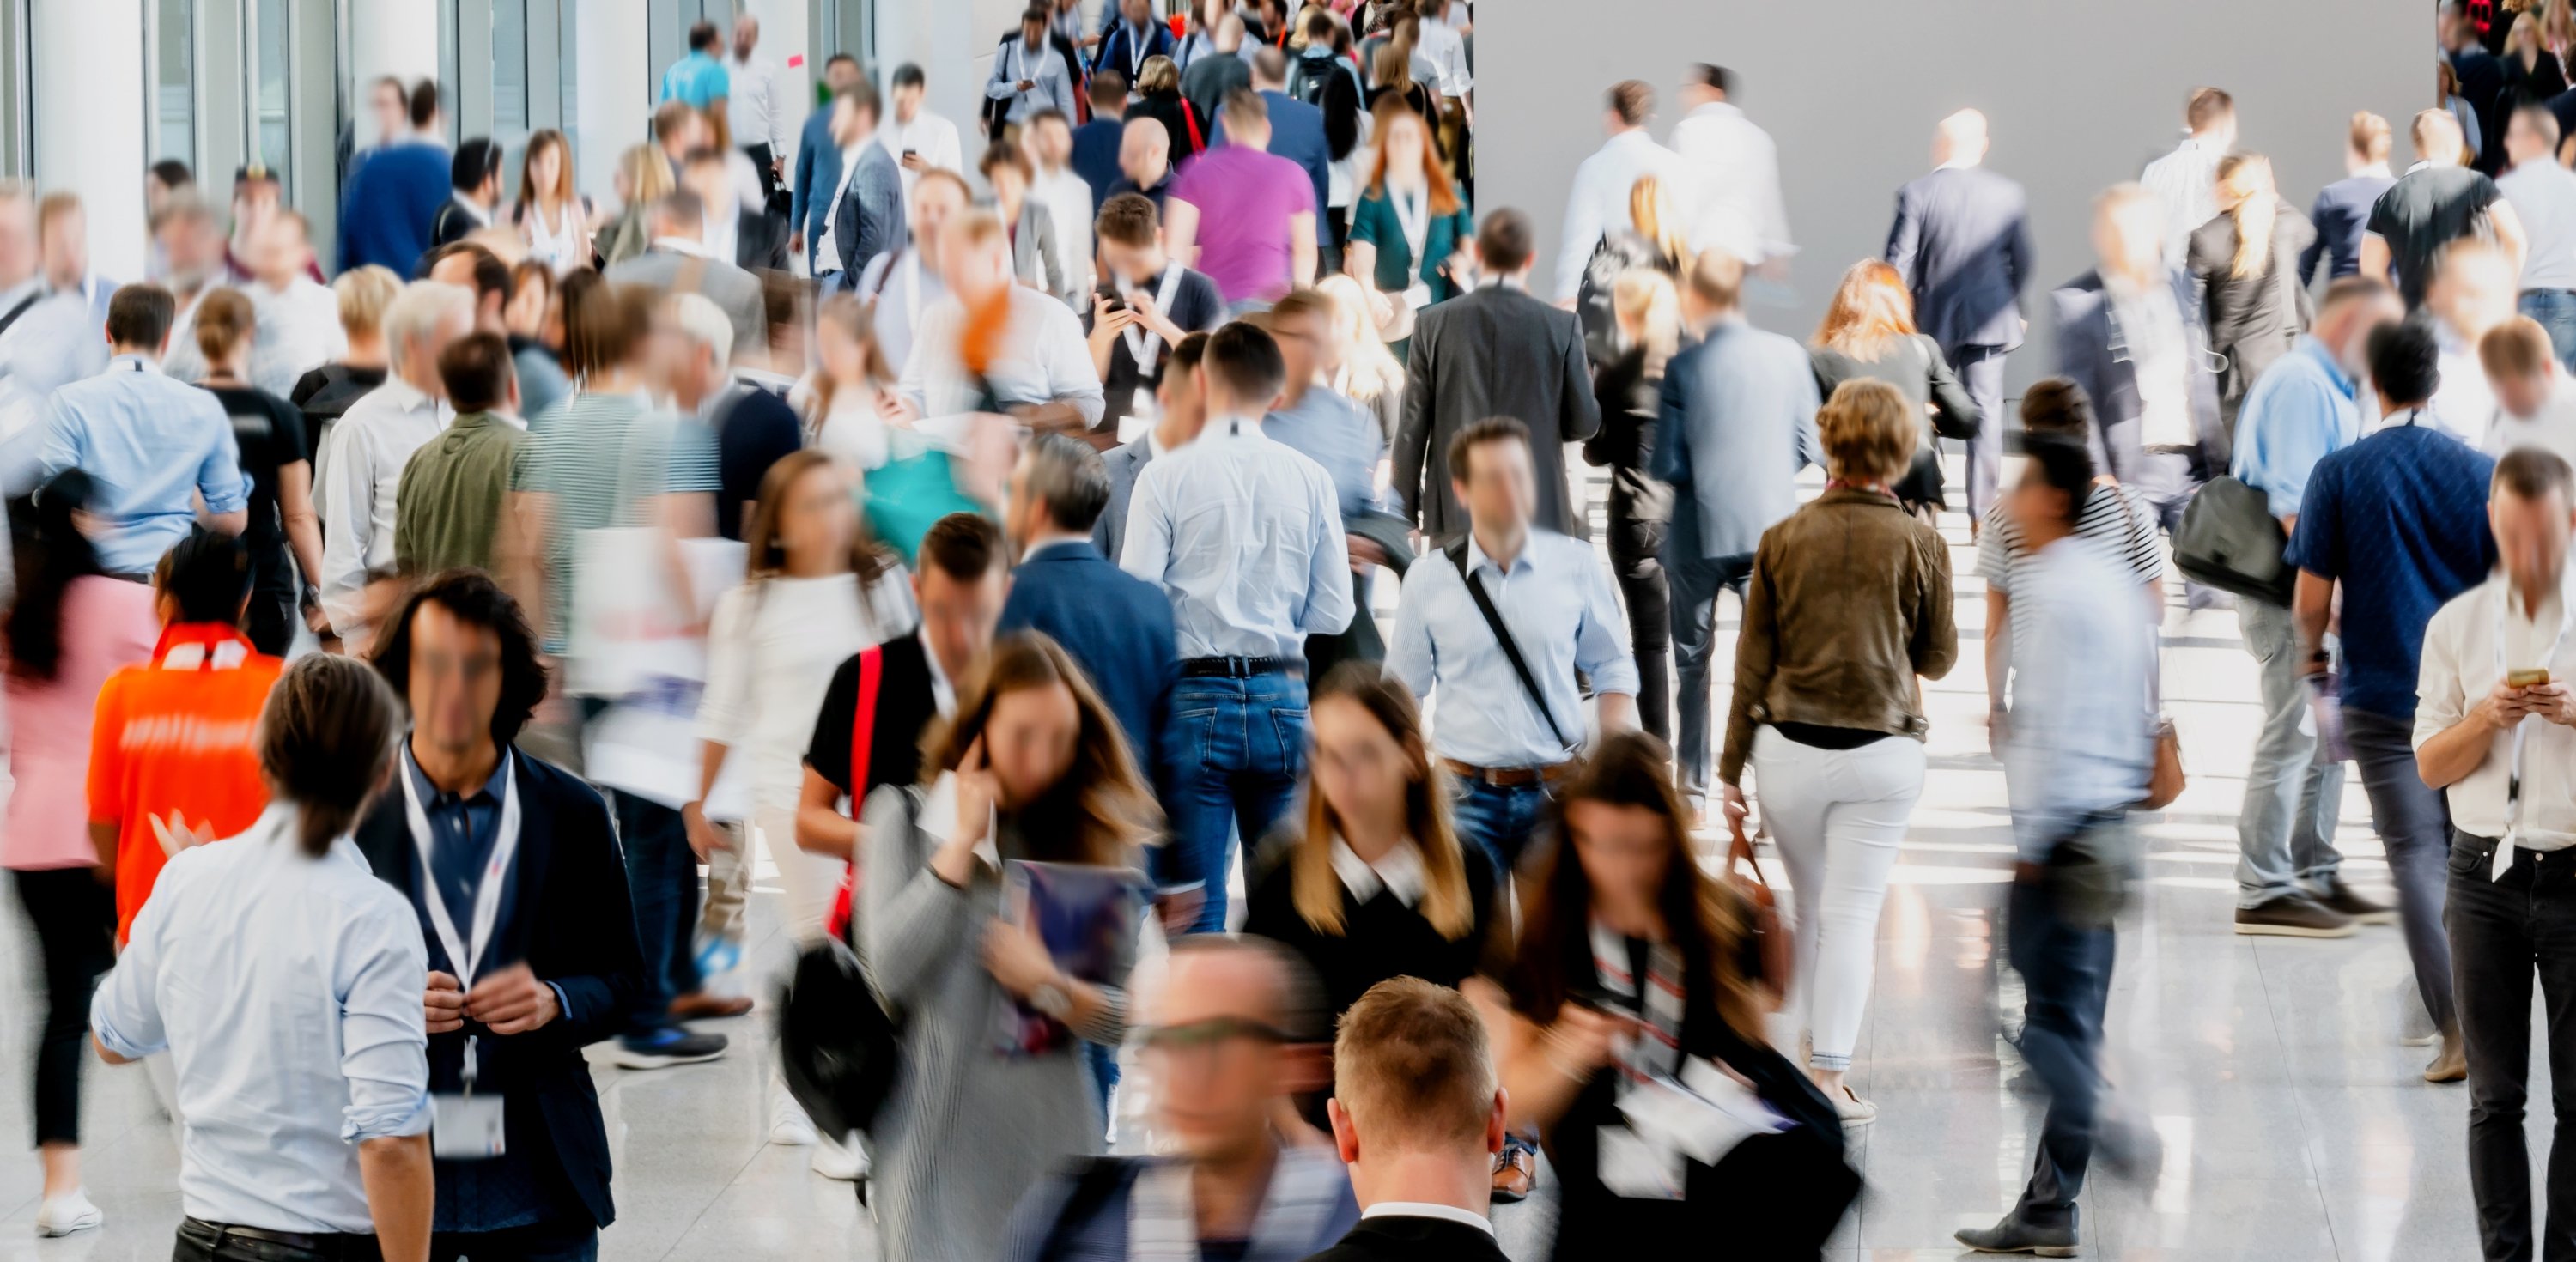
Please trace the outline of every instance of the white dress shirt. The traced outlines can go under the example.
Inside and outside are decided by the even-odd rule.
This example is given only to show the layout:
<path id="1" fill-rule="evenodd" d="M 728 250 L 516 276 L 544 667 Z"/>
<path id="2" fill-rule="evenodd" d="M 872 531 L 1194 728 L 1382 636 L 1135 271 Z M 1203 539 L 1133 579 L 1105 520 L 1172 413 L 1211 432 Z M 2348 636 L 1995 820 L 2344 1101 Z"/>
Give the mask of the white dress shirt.
<path id="1" fill-rule="evenodd" d="M 300 273 L 281 291 L 275 291 L 255 282 L 244 289 L 254 305 L 256 322 L 249 376 L 254 386 L 285 399 L 305 372 L 346 356 L 346 332 L 339 319 L 337 296 L 332 290 Z"/>
<path id="2" fill-rule="evenodd" d="M 2498 458 L 2517 448 L 2533 447 L 2553 452 L 2576 467 L 2576 380 L 2552 362 L 2549 369 L 2552 382 L 2549 395 L 2538 412 L 2528 420 L 2498 409 L 2481 450 Z"/>
<path id="3" fill-rule="evenodd" d="M 1129 573 L 1160 585 L 1173 600 L 1177 649 L 1182 658 L 1229 656 L 1301 659 L 1306 635 L 1336 633 L 1347 628 L 1355 610 L 1337 491 L 1322 465 L 1264 434 L 1258 419 L 1210 419 L 1195 440 L 1144 465 L 1134 486 L 1119 564 Z"/>
<path id="4" fill-rule="evenodd" d="M 1094 210 L 1089 183 L 1068 167 L 1051 171 L 1038 167 L 1028 194 L 1046 209 L 1054 229 L 1067 291 L 1084 296 L 1085 310 L 1092 285 L 1094 251 L 1092 233 Z"/>
<path id="5" fill-rule="evenodd" d="M 2529 244 L 2519 283 L 2521 289 L 2576 290 L 2576 174 L 2561 166 L 2553 159 L 2545 157 L 2520 164 L 2494 181 L 2523 227 Z"/>
<path id="6" fill-rule="evenodd" d="M 790 138 L 783 112 L 778 106 L 775 67 L 756 54 L 748 60 L 728 56 L 725 60 L 728 82 L 727 114 L 731 135 L 742 148 L 764 143 L 770 145 L 773 159 L 784 160 L 790 153 Z"/>
<path id="7" fill-rule="evenodd" d="M 1105 410 L 1105 394 L 1079 323 L 1061 299 L 1017 284 L 1007 287 L 1012 312 L 1000 342 L 1001 358 L 987 368 L 982 379 L 1004 405 L 1060 401 L 1073 405 L 1088 423 L 1096 423 Z M 897 390 L 927 420 L 977 411 L 978 389 L 958 355 L 966 312 L 954 297 L 943 297 L 923 310 Z"/>
<path id="8" fill-rule="evenodd" d="M 2166 266 L 2179 267 L 2185 263 L 2190 233 L 2217 215 L 2215 191 L 2216 170 L 2226 151 L 2188 136 L 2171 153 L 2147 163 L 2138 181 L 2156 195 L 2166 209 L 2165 260 Z"/>
<path id="9" fill-rule="evenodd" d="M 2431 424 L 2471 446 L 2484 449 L 2499 410 L 2476 347 L 2447 320 L 2436 317 L 2430 321 L 2437 343 L 2439 380 L 2429 408 Z"/>
<path id="10" fill-rule="evenodd" d="M 958 129 L 954 123 L 924 106 L 908 124 L 889 115 L 877 130 L 874 138 L 899 162 L 906 149 L 915 151 L 927 168 L 938 168 L 965 173 Z M 907 199 L 914 188 L 920 173 L 904 168 L 901 173 Z M 851 165 L 845 157 L 844 171 Z"/>
<path id="11" fill-rule="evenodd" d="M 1361 858 L 1338 832 L 1332 838 L 1329 858 L 1334 873 L 1356 903 L 1364 904 L 1386 889 L 1408 908 L 1416 906 L 1427 891 L 1427 871 L 1419 846 L 1407 837 L 1373 863 Z"/>
<path id="12" fill-rule="evenodd" d="M 1438 755 L 1481 767 L 1525 767 L 1561 764 L 1583 738 L 1585 721 L 1576 673 L 1589 674 L 1595 693 L 1636 695 L 1641 681 L 1609 575 L 1587 542 L 1535 527 L 1507 572 L 1488 557 L 1470 533 L 1466 557 L 1517 643 L 1565 740 L 1553 735 L 1446 553 L 1426 553 L 1406 574 L 1385 663 L 1421 699 L 1439 691 L 1433 742 Z"/>
<path id="13" fill-rule="evenodd" d="M 1634 227 L 1628 208 L 1634 184 L 1642 175 L 1655 174 L 1670 181 L 1681 169 L 1679 157 L 1639 128 L 1617 134 L 1581 163 L 1574 174 L 1555 277 L 1558 300 L 1571 300 L 1579 294 L 1585 267 L 1595 247 L 1608 233 Z"/>
<path id="14" fill-rule="evenodd" d="M 363 628 L 360 601 L 370 569 L 393 564 L 397 492 L 402 471 L 413 453 L 442 432 L 453 416 L 445 401 L 432 398 L 397 374 L 352 404 L 326 440 L 330 450 L 321 473 L 326 490 L 320 510 L 325 537 L 322 573 L 319 577 L 320 602 L 335 631 L 347 638 Z"/>
<path id="15" fill-rule="evenodd" d="M 2456 724 L 2499 682 L 2496 649 L 2500 620 L 2506 671 L 2546 667 L 2555 681 L 2576 680 L 2576 634 L 2560 636 L 2571 594 L 2566 583 L 2536 610 L 2525 609 L 2508 576 L 2501 572 L 2445 604 L 2428 623 L 2424 638 L 2413 740 L 2416 747 Z M 2520 810 L 2514 845 L 2529 850 L 2557 850 L 2576 843 L 2576 730 L 2531 715 L 2522 721 L 2524 740 Z M 2515 731 L 2511 726 L 2493 733 L 2487 756 L 2474 771 L 2445 790 L 2453 826 L 2472 836 L 2500 839 L 2506 828 L 2506 800 Z"/>
<path id="16" fill-rule="evenodd" d="M 422 990 L 428 960 L 417 916 L 407 898 L 373 874 L 353 841 L 344 835 L 318 860 L 302 853 L 295 835 L 299 812 L 291 803 L 275 802 L 238 838 L 183 850 L 171 858 L 131 928 L 130 940 L 92 999 L 90 1022 L 101 1045 L 128 1059 L 169 1051 L 184 1134 L 178 1183 L 185 1215 L 209 1222 L 296 1233 L 373 1233 L 359 1162 L 360 1141 L 421 1134 L 431 1125 Z"/>
<path id="17" fill-rule="evenodd" d="M 1779 181 L 1776 145 L 1771 136 L 1730 103 L 1721 101 L 1700 105 L 1673 128 L 1672 145 L 1691 187 L 1673 191 L 1691 226 L 1690 243 L 1693 250 L 1724 249 L 1750 266 L 1795 252 Z"/>
<path id="18" fill-rule="evenodd" d="M 1362 1220 L 1386 1217 L 1407 1217 L 1439 1219 L 1475 1227 L 1492 1236 L 1493 1228 L 1489 1218 L 1458 1207 L 1431 1203 L 1403 1202 L 1380 1202 L 1364 1208 L 1361 1213 Z"/>

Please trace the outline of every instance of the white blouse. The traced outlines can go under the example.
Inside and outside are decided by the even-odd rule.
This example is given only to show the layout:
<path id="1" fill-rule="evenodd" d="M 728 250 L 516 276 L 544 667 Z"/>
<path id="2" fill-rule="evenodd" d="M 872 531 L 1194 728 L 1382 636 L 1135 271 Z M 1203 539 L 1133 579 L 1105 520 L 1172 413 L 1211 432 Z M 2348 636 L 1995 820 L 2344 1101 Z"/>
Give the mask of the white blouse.
<path id="1" fill-rule="evenodd" d="M 753 809 L 794 809 L 802 787 L 802 759 L 831 679 L 840 665 L 854 654 L 909 632 L 919 623 L 910 587 L 900 566 L 891 566 L 862 592 L 854 573 L 807 579 L 776 577 L 738 585 L 719 598 L 710 626 L 708 680 L 697 717 L 700 739 L 730 746 L 733 757 L 749 757 Z"/>

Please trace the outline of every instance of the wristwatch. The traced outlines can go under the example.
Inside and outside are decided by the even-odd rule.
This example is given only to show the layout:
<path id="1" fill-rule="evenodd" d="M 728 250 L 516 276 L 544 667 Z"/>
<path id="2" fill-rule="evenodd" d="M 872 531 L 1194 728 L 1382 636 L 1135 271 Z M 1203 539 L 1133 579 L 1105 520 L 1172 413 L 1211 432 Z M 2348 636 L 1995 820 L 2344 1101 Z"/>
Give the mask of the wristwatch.
<path id="1" fill-rule="evenodd" d="M 1030 1007 L 1040 1013 L 1059 1022 L 1068 1021 L 1073 1009 L 1072 997 L 1066 986 L 1057 981 L 1049 981 L 1038 986 L 1030 995 L 1028 1001 Z"/>

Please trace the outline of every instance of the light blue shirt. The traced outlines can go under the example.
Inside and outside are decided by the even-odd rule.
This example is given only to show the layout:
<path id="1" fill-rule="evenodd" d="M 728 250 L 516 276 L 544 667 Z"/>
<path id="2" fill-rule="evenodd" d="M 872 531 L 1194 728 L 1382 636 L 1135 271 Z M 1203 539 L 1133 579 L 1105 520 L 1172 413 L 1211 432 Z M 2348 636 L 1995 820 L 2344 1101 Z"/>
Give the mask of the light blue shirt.
<path id="1" fill-rule="evenodd" d="M 137 354 L 112 358 L 104 372 L 54 392 L 40 464 L 44 479 L 77 466 L 98 482 L 98 508 L 114 525 L 96 544 L 100 563 L 111 574 L 151 573 L 164 553 L 187 536 L 195 519 L 193 495 L 202 495 L 211 514 L 237 513 L 246 509 L 252 480 L 242 472 L 232 423 L 215 395 L 164 376 L 156 364 Z"/>
<path id="2" fill-rule="evenodd" d="M 1482 767 L 1544 766 L 1566 761 L 1572 751 L 1552 735 L 1446 551 L 1423 554 L 1406 573 L 1385 665 L 1405 680 L 1418 698 L 1439 692 L 1433 745 L 1440 756 Z M 1568 742 L 1583 740 L 1584 719 L 1576 672 L 1589 674 L 1595 693 L 1636 695 L 1641 680 L 1610 578 L 1586 542 L 1535 527 L 1507 572 L 1486 556 L 1470 533 L 1467 561 L 1508 626 Z"/>
<path id="3" fill-rule="evenodd" d="M 667 69 L 662 81 L 658 101 L 678 99 L 700 110 L 706 109 L 711 101 L 729 96 L 729 75 L 722 62 L 702 51 L 694 50 Z"/>
<path id="4" fill-rule="evenodd" d="M 2149 672 L 2153 631 L 2136 617 L 2136 580 L 2110 551 L 2085 537 L 2069 535 L 2027 555 L 2014 585 L 2014 673 L 2006 764 L 2019 858 L 2043 863 L 2050 848 L 2087 816 L 2124 807 L 2144 797 L 2154 757 Z"/>
<path id="5" fill-rule="evenodd" d="M 118 286 L 93 275 L 76 288 L 56 290 L 43 296 L 0 336 L 0 379 L 40 401 L 67 384 L 98 374 L 107 364 L 109 353 L 104 331 L 110 300 Z"/>
<path id="6" fill-rule="evenodd" d="M 1016 35 L 994 52 L 993 69 L 984 90 L 987 99 L 1007 102 L 1006 121 L 1019 124 L 1038 112 L 1053 108 L 1070 119 L 1078 116 L 1072 78 L 1061 56 L 1051 42 L 1042 42 L 1037 50 L 1030 50 Z M 1033 85 L 1024 92 L 1017 85 L 1024 80 Z"/>
<path id="7" fill-rule="evenodd" d="M 1197 439 L 1144 465 L 1134 488 L 1119 564 L 1129 573 L 1162 586 L 1173 602 L 1178 654 L 1183 658 L 1223 656 L 1302 658 L 1305 636 L 1341 632 L 1355 613 L 1346 542 L 1333 481 L 1317 462 L 1265 435 L 1257 420 L 1211 418 Z"/>
<path id="8" fill-rule="evenodd" d="M 2361 422 L 2355 381 L 2335 360 L 2331 352 L 2313 336 L 2303 336 L 2292 351 L 2263 372 L 2240 408 L 2231 472 L 2243 484 L 2266 493 L 2269 511 L 2278 518 L 2297 515 L 2309 480 L 2318 460 L 2359 440 Z"/>
<path id="9" fill-rule="evenodd" d="M 1263 430 L 1272 439 L 1303 453 L 1324 468 L 1335 487 L 1343 517 L 1377 509 L 1376 473 L 1387 447 L 1385 432 L 1373 414 L 1327 386 L 1311 385 L 1294 408 L 1272 412 L 1264 419 Z"/>
<path id="10" fill-rule="evenodd" d="M 185 1131 L 179 1181 L 185 1214 L 205 1221 L 295 1233 L 370 1233 L 374 1230 L 357 1159 L 361 1140 L 425 1133 L 430 1124 L 423 989 L 428 961 L 417 917 L 403 895 L 373 874 L 352 840 L 343 835 L 319 860 L 305 856 L 295 840 L 297 808 L 277 801 L 240 837 L 182 851 L 170 860 L 132 926 L 129 943 L 92 998 L 91 1025 L 103 1047 L 125 1058 L 169 1052 Z"/>

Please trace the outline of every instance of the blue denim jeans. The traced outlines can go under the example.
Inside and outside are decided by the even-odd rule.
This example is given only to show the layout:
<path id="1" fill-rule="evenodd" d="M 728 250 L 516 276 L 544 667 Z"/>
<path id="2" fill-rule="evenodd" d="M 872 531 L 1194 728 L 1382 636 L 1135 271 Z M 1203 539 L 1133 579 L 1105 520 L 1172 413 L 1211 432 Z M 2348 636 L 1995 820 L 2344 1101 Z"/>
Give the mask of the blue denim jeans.
<path id="1" fill-rule="evenodd" d="M 2063 889 L 2044 879 L 2015 881 L 2008 896 L 2007 928 L 2010 959 L 2025 985 L 2025 1023 L 2018 1050 L 2046 1091 L 2048 1102 L 2030 1178 L 2015 1212 L 2026 1222 L 2046 1226 L 2072 1226 L 2094 1143 L 2096 1118 L 2103 1086 L 2098 1059 L 2116 946 L 2114 929 L 2073 913 Z"/>
<path id="2" fill-rule="evenodd" d="M 2256 597 L 2240 597 L 2237 606 L 2246 649 L 2256 659 L 2262 719 L 2248 772 L 2238 822 L 2240 858 L 2237 870 L 2239 908 L 2250 909 L 2293 894 L 2321 894 L 2338 873 L 2342 857 L 2333 842 L 2344 782 L 2343 764 L 2316 765 L 2317 733 L 2299 632 L 2290 610 Z"/>
<path id="3" fill-rule="evenodd" d="M 2554 351 L 2562 364 L 2576 372 L 2576 290 L 2529 290 L 2521 293 L 2517 303 L 2520 313 L 2533 319 L 2548 332 Z"/>
<path id="4" fill-rule="evenodd" d="M 1481 847 L 1492 861 L 1499 881 L 1515 871 L 1544 822 L 1550 797 L 1544 785 L 1502 787 L 1458 777 L 1452 798 L 1453 824 L 1462 840 Z"/>
<path id="5" fill-rule="evenodd" d="M 643 961 L 645 986 L 627 1037 L 646 1037 L 673 1023 L 667 1012 L 677 996 L 695 992 L 701 986 L 690 939 L 699 915 L 699 873 L 679 812 L 660 804 L 613 789 L 608 794 L 620 836 Z"/>
<path id="6" fill-rule="evenodd" d="M 1309 739 L 1308 695 L 1304 678 L 1286 672 L 1245 678 L 1183 677 L 1173 689 L 1168 737 L 1176 779 L 1169 812 L 1175 851 L 1170 877 L 1205 880 L 1205 899 L 1191 932 L 1220 932 L 1225 930 L 1233 840 L 1238 834 L 1247 846 L 1255 845 L 1290 807 L 1304 767 Z"/>

